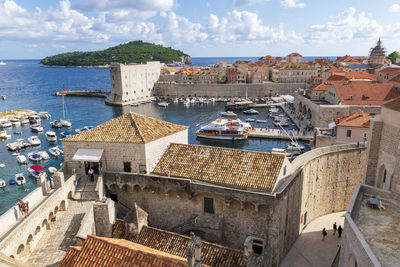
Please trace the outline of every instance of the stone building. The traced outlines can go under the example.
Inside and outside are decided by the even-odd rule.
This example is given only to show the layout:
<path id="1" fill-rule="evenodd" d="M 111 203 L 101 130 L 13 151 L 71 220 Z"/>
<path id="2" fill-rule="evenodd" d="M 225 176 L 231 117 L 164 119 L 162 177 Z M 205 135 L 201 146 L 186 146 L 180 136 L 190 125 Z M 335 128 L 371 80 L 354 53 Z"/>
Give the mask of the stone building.
<path id="1" fill-rule="evenodd" d="M 111 92 L 106 100 L 106 104 L 122 106 L 131 104 L 132 103 L 147 100 L 153 96 L 154 96 L 153 87 L 159 78 L 161 70 L 160 62 L 156 61 L 152 61 L 145 64 L 126 64 L 114 63 L 110 65 Z"/>
<path id="2" fill-rule="evenodd" d="M 310 65 L 302 63 L 286 63 L 273 68 L 271 72 L 271 81 L 276 82 L 284 83 L 301 82 L 311 83 L 313 77 L 318 76 L 318 70 Z"/>
<path id="3" fill-rule="evenodd" d="M 400 147 L 399 143 L 400 137 L 400 96 L 382 105 L 381 118 L 373 119 L 371 121 L 371 127 L 368 136 L 369 147 L 368 150 L 368 161 L 366 179 L 366 184 L 374 186 L 395 192 L 399 194 L 400 192 Z"/>
<path id="4" fill-rule="evenodd" d="M 301 63 L 302 61 L 302 55 L 298 54 L 300 53 L 293 52 L 295 53 L 292 53 L 286 56 L 286 63 Z"/>
<path id="5" fill-rule="evenodd" d="M 96 173 L 101 166 L 104 171 L 151 173 L 159 157 L 171 142 L 188 143 L 187 131 L 188 127 L 174 124 L 160 120 L 133 113 L 128 113 L 102 124 L 90 130 L 79 133 L 62 139 L 65 162 L 69 162 L 68 166 L 75 169 L 78 174 L 86 174 L 89 168 L 93 167 Z"/>
<path id="6" fill-rule="evenodd" d="M 369 57 L 368 62 L 371 66 L 375 67 L 384 65 L 386 62 L 385 63 L 386 54 L 386 50 L 382 45 L 380 38 L 379 39 L 376 46 L 372 48 L 371 49 Z"/>

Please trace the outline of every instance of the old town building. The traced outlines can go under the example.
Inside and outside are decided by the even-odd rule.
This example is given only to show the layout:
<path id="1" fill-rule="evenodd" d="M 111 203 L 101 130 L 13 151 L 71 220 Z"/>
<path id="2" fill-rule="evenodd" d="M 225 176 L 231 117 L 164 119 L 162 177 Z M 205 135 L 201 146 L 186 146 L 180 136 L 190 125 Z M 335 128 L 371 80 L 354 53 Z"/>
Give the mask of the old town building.
<path id="1" fill-rule="evenodd" d="M 274 82 L 287 83 L 300 82 L 304 82 L 311 83 L 313 77 L 318 76 L 318 72 L 316 68 L 312 67 L 307 64 L 301 63 L 286 63 L 273 68 L 271 74 L 271 80 Z"/>

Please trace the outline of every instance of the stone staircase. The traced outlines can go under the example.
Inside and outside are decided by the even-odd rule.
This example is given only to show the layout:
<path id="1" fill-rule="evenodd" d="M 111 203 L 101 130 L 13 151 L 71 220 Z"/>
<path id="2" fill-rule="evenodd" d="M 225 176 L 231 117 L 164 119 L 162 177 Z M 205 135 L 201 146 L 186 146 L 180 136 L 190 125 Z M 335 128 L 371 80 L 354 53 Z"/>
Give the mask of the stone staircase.
<path id="1" fill-rule="evenodd" d="M 94 182 L 90 182 L 90 178 L 86 177 L 81 177 L 78 182 L 75 193 L 73 197 L 73 199 L 78 200 L 90 201 L 94 201 L 99 200 L 99 193 L 96 189 L 97 180 L 96 177 Z"/>

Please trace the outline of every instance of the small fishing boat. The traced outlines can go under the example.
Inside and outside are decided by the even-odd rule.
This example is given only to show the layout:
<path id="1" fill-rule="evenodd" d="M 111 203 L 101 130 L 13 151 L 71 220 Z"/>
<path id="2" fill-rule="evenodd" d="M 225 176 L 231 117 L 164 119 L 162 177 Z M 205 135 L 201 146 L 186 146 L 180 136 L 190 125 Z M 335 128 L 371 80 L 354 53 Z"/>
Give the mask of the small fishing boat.
<path id="1" fill-rule="evenodd" d="M 40 178 L 41 172 L 42 174 L 45 170 L 42 166 L 38 165 L 33 165 L 28 168 L 28 172 L 31 173 L 29 174 L 36 178 Z"/>
<path id="2" fill-rule="evenodd" d="M 259 114 L 259 111 L 258 111 L 254 109 L 250 109 L 248 110 L 244 110 L 243 113 L 251 115 L 254 115 Z"/>
<path id="3" fill-rule="evenodd" d="M 27 117 L 29 118 L 28 119 L 31 124 L 39 124 L 41 122 L 41 118 L 39 116 L 35 115 L 31 115 Z"/>
<path id="4" fill-rule="evenodd" d="M 54 156 L 57 157 L 61 155 L 61 153 L 58 147 L 53 147 L 49 148 L 49 153 Z"/>
<path id="5" fill-rule="evenodd" d="M 56 142 L 57 140 L 57 136 L 55 132 L 53 131 L 47 131 L 45 134 L 45 138 L 46 136 L 47 141 L 52 142 Z"/>
<path id="6" fill-rule="evenodd" d="M 15 175 L 15 180 L 17 185 L 22 185 L 26 183 L 26 180 L 23 174 L 24 173 L 19 173 Z"/>
<path id="7" fill-rule="evenodd" d="M 67 132 L 62 132 L 61 135 L 62 139 L 63 138 L 73 135 L 71 133 Z"/>
<path id="8" fill-rule="evenodd" d="M 231 111 L 227 111 L 225 112 L 221 112 L 221 115 L 227 117 L 237 117 L 237 114 Z"/>
<path id="9" fill-rule="evenodd" d="M 131 106 L 135 107 L 140 105 L 140 103 L 132 103 Z"/>
<path id="10" fill-rule="evenodd" d="M 16 183 L 17 182 L 13 179 L 10 179 L 9 182 L 10 185 L 15 185 Z"/>
<path id="11" fill-rule="evenodd" d="M 7 185 L 4 179 L 0 179 L 0 189 L 4 189 Z"/>
<path id="12" fill-rule="evenodd" d="M 29 143 L 33 146 L 37 146 L 41 145 L 41 142 L 37 136 L 30 136 L 32 137 L 28 137 L 28 139 L 27 139 Z"/>
<path id="13" fill-rule="evenodd" d="M 30 160 L 36 162 L 40 161 L 42 159 L 41 154 L 42 153 L 36 152 L 31 152 L 27 154 L 29 159 Z"/>
<path id="14" fill-rule="evenodd" d="M 57 168 L 53 167 L 49 167 L 48 169 L 50 173 L 55 173 L 57 170 Z"/>
<path id="15" fill-rule="evenodd" d="M 30 126 L 32 132 L 43 132 L 43 127 L 39 124 L 34 124 Z"/>
<path id="16" fill-rule="evenodd" d="M 12 123 L 7 119 L 0 119 L 0 126 L 1 128 L 5 128 L 12 127 Z"/>
<path id="17" fill-rule="evenodd" d="M 63 127 L 60 121 L 55 120 L 55 121 L 50 122 L 50 125 L 54 128 L 62 128 Z"/>
<path id="18" fill-rule="evenodd" d="M 23 133 L 20 131 L 15 131 L 14 134 L 17 135 L 21 135 Z"/>
<path id="19" fill-rule="evenodd" d="M 81 132 L 89 130 L 88 129 L 84 127 L 82 128 L 73 130 L 77 133 L 80 133 Z"/>
<path id="20" fill-rule="evenodd" d="M 1 163 L 0 166 L 0 168 L 4 168 L 5 166 L 5 164 Z"/>
<path id="21" fill-rule="evenodd" d="M 21 164 L 26 164 L 27 162 L 26 156 L 24 155 L 17 155 L 16 158 L 18 163 Z"/>
<path id="22" fill-rule="evenodd" d="M 6 101 L 7 97 L 6 95 L 2 95 L 1 97 L 4 101 L 5 99 Z"/>
<path id="23" fill-rule="evenodd" d="M 298 150 L 300 151 L 305 149 L 305 146 L 301 145 L 296 142 L 291 142 L 290 145 L 287 146 L 287 149 Z"/>
<path id="24" fill-rule="evenodd" d="M 21 126 L 21 122 L 19 118 L 12 118 L 11 120 L 10 118 L 10 123 L 11 121 L 12 125 L 16 127 L 17 126 Z"/>
<path id="25" fill-rule="evenodd" d="M 8 65 L 6 62 L 0 61 L 0 66 L 4 66 Z"/>
<path id="26" fill-rule="evenodd" d="M 72 123 L 70 121 L 66 120 L 60 120 L 61 124 L 63 127 L 67 127 L 67 128 L 72 126 Z"/>
<path id="27" fill-rule="evenodd" d="M 256 120 L 252 118 L 248 118 L 244 121 L 249 122 L 253 122 Z"/>
<path id="28" fill-rule="evenodd" d="M 38 152 L 40 155 L 42 160 L 46 160 L 50 159 L 49 154 L 45 151 L 40 151 Z"/>
<path id="29" fill-rule="evenodd" d="M 1 131 L 0 134 L 0 139 L 7 139 L 11 137 L 11 136 L 9 133 L 8 135 L 6 131 Z"/>
<path id="30" fill-rule="evenodd" d="M 257 123 L 266 123 L 267 121 L 268 120 L 264 120 L 260 119 L 261 120 L 256 120 Z"/>
<path id="31" fill-rule="evenodd" d="M 48 112 L 44 111 L 38 113 L 37 114 L 40 118 L 49 119 L 51 118 L 51 116 Z"/>
<path id="32" fill-rule="evenodd" d="M 168 107 L 169 103 L 167 102 L 159 102 L 158 105 L 160 107 Z"/>
<path id="33" fill-rule="evenodd" d="M 14 151 L 19 150 L 25 148 L 29 146 L 31 146 L 31 144 L 23 142 L 23 139 L 17 139 L 17 141 L 15 142 L 10 143 L 6 144 L 7 148 L 11 151 Z"/>
<path id="34" fill-rule="evenodd" d="M 273 124 L 277 127 L 285 127 L 289 126 L 288 122 L 287 122 L 283 120 L 281 121 L 274 121 Z"/>

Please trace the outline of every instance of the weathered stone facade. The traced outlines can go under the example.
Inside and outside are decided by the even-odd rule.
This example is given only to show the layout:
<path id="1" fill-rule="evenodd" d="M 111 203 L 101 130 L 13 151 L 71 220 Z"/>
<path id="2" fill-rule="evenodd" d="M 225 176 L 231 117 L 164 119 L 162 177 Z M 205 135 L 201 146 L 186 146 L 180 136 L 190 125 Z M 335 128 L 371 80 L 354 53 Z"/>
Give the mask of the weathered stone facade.
<path id="1" fill-rule="evenodd" d="M 172 98 L 179 97 L 211 97 L 218 98 L 241 97 L 263 97 L 279 94 L 288 94 L 293 95 L 295 91 L 301 88 L 306 88 L 306 83 L 275 83 L 253 84 L 189 84 L 167 83 L 155 83 L 154 90 L 156 95 L 162 97 L 168 97 Z"/>

